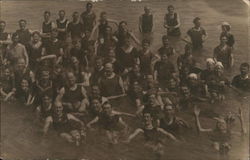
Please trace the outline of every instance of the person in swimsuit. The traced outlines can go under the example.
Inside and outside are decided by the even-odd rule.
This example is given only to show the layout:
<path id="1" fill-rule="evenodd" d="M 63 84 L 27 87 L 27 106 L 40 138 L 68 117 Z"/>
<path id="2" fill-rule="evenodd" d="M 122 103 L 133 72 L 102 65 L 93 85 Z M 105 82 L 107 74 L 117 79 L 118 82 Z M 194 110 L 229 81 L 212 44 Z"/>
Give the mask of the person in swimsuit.
<path id="1" fill-rule="evenodd" d="M 88 31 L 92 32 L 93 29 L 96 23 L 96 15 L 92 9 L 93 8 L 93 4 L 90 2 L 89 1 L 86 5 L 86 11 L 85 11 L 81 14 L 81 18 L 83 26 L 83 30 L 85 31 L 89 30 Z"/>
<path id="2" fill-rule="evenodd" d="M 67 29 L 69 22 L 65 17 L 66 12 L 64 10 L 60 10 L 58 14 L 59 16 L 59 17 L 56 21 L 57 28 L 58 34 L 57 38 L 64 43 L 66 42 L 67 34 Z"/>
<path id="3" fill-rule="evenodd" d="M 208 37 L 206 32 L 204 28 L 201 25 L 201 18 L 197 17 L 195 19 L 194 17 L 193 24 L 194 22 L 194 27 L 190 29 L 187 31 L 187 35 L 188 35 L 191 41 L 190 41 L 192 44 L 193 51 L 198 51 L 202 49 L 203 48 L 203 44 L 207 38 Z"/>
<path id="4" fill-rule="evenodd" d="M 95 123 L 99 122 L 100 126 L 105 130 L 110 144 L 117 144 L 120 137 L 127 131 L 128 127 L 121 117 L 119 113 L 118 115 L 113 109 L 112 106 L 109 102 L 105 102 L 102 106 L 102 110 L 103 110 L 100 114 L 87 124 L 88 129 L 89 128 Z"/>
<path id="5" fill-rule="evenodd" d="M 139 18 L 139 30 L 142 34 L 143 39 L 146 39 L 150 41 L 152 40 L 152 36 L 153 24 L 153 14 L 151 13 L 151 9 L 147 6 L 145 6 L 144 9 L 144 14 L 142 14 Z"/>
<path id="6" fill-rule="evenodd" d="M 31 32 L 27 27 L 26 29 L 27 21 L 23 19 L 22 19 L 20 20 L 19 21 L 19 25 L 20 29 L 19 29 L 15 32 L 19 37 L 19 43 L 20 43 L 25 46 L 30 42 L 31 38 Z"/>
<path id="7" fill-rule="evenodd" d="M 232 85 L 237 88 L 241 90 L 246 92 L 250 92 L 250 85 L 249 70 L 250 68 L 249 63 L 242 63 L 240 66 L 240 74 L 235 76 L 232 81 Z"/>
<path id="8" fill-rule="evenodd" d="M 232 34 L 230 30 L 231 30 L 231 25 L 227 22 L 223 22 L 221 25 L 222 33 L 221 31 L 220 40 L 222 36 L 223 37 L 226 36 L 228 40 L 227 43 L 227 45 L 233 48 L 233 47 L 235 43 L 234 35 Z"/>
<path id="9" fill-rule="evenodd" d="M 208 133 L 210 134 L 210 138 L 213 142 L 213 148 L 221 154 L 223 155 L 227 155 L 230 150 L 231 146 L 230 141 L 233 135 L 238 135 L 238 133 L 232 131 L 232 122 L 233 122 L 235 118 L 231 115 L 227 115 L 227 117 L 216 117 L 213 119 L 217 121 L 216 126 L 214 129 L 208 128 L 210 129 L 205 129 L 201 126 L 199 118 L 200 110 L 200 108 L 196 106 L 195 105 L 194 110 L 195 120 L 197 129 L 199 133 L 201 132 Z M 244 127 L 244 123 L 242 110 L 243 109 L 239 108 L 237 116 L 239 118 L 241 126 L 241 134 L 243 137 L 246 133 L 246 131 Z"/>
<path id="10" fill-rule="evenodd" d="M 71 39 L 71 41 L 75 40 L 80 39 L 82 38 L 84 33 L 83 32 L 83 25 L 80 21 L 80 16 L 78 12 L 74 12 L 72 15 L 72 21 L 70 22 L 69 23 L 67 27 L 67 34 L 70 35 Z"/>
<path id="11" fill-rule="evenodd" d="M 175 36 L 177 37 L 181 35 L 180 28 L 180 23 L 179 14 L 178 14 L 174 11 L 174 7 L 173 5 L 169 5 L 168 8 L 168 13 L 165 15 L 164 20 L 164 27 L 167 28 L 167 35 L 170 36 Z"/>
<path id="12" fill-rule="evenodd" d="M 214 59 L 217 61 L 221 62 L 223 64 L 224 68 L 228 69 L 232 68 L 234 61 L 232 50 L 232 47 L 228 46 L 227 42 L 228 40 L 226 36 L 222 36 L 220 40 L 220 44 L 214 49 Z"/>
<path id="13" fill-rule="evenodd" d="M 42 41 L 43 45 L 46 46 L 48 44 L 51 37 L 52 28 L 53 29 L 57 27 L 55 23 L 54 22 L 50 20 L 51 14 L 51 12 L 49 11 L 45 11 L 44 14 L 44 22 L 42 24 L 42 29 L 41 33 Z"/>
<path id="14" fill-rule="evenodd" d="M 6 22 L 5 21 L 1 21 L 0 19 L 0 64 L 4 64 L 5 65 L 3 60 L 4 60 L 5 55 L 6 53 L 6 49 L 9 44 L 11 44 L 11 37 L 9 33 L 5 32 L 6 24 Z"/>
<path id="15" fill-rule="evenodd" d="M 128 143 L 130 143 L 135 137 L 141 133 L 144 135 L 144 138 L 146 142 L 144 146 L 148 148 L 156 155 L 156 159 L 159 160 L 160 160 L 162 156 L 164 153 L 163 148 L 162 139 L 160 139 L 160 135 L 163 135 L 177 142 L 178 141 L 175 136 L 161 128 L 155 127 L 153 125 L 153 118 L 149 112 L 144 112 L 143 115 L 143 126 L 142 128 L 138 128 L 131 134 L 129 136 L 126 141 L 123 142 Z"/>
<path id="16" fill-rule="evenodd" d="M 81 145 L 80 144 L 84 139 L 86 135 L 85 134 L 84 128 L 85 126 L 83 122 L 71 114 L 67 113 L 66 113 L 62 110 L 64 109 L 62 103 L 61 103 L 57 101 L 54 105 L 54 110 L 52 114 L 47 117 L 46 117 L 43 128 L 43 137 L 46 137 L 48 133 L 50 126 L 52 125 L 55 130 L 61 138 L 65 139 L 66 141 L 70 143 L 74 143 L 77 146 Z"/>

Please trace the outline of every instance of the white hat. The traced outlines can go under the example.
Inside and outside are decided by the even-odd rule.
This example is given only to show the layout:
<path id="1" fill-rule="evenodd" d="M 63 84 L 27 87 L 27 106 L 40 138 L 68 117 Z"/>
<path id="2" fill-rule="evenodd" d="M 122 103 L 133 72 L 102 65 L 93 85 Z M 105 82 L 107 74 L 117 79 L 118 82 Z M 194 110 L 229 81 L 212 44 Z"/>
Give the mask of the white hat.
<path id="1" fill-rule="evenodd" d="M 222 63 L 218 61 L 217 63 L 216 61 L 215 68 L 224 68 L 223 64 Z"/>
<path id="2" fill-rule="evenodd" d="M 198 78 L 197 74 L 193 73 L 190 73 L 188 76 L 188 78 L 197 80 Z"/>
<path id="3" fill-rule="evenodd" d="M 230 26 L 229 22 L 224 21 L 224 23 L 223 21 L 221 25 L 226 26 Z"/>
<path id="4" fill-rule="evenodd" d="M 207 58 L 206 61 L 207 64 L 216 64 L 215 60 L 212 58 Z"/>

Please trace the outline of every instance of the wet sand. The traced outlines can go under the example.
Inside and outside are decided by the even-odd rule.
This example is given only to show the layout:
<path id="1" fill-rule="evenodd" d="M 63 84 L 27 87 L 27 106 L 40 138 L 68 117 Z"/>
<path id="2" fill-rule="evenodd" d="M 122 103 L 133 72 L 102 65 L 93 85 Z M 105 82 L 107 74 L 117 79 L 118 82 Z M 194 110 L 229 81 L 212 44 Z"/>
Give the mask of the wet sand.
<path id="1" fill-rule="evenodd" d="M 169 4 L 173 4 L 180 15 L 181 21 L 181 29 L 183 36 L 192 25 L 192 19 L 197 16 L 201 17 L 203 21 L 203 26 L 207 30 L 209 38 L 204 45 L 204 53 L 198 58 L 203 65 L 206 57 L 211 57 L 213 48 L 218 45 L 220 31 L 219 24 L 223 21 L 228 21 L 232 26 L 232 32 L 235 36 L 236 40 L 235 51 L 235 65 L 232 71 L 227 74 L 229 79 L 238 72 L 238 68 L 241 63 L 249 60 L 248 44 L 248 27 L 247 18 L 248 12 L 247 7 L 242 1 L 238 0 L 178 0 L 142 2 L 112 1 L 94 3 L 94 9 L 98 16 L 101 11 L 107 11 L 109 17 L 118 20 L 127 20 L 129 26 L 139 38 L 138 25 L 138 16 L 143 13 L 143 6 L 147 5 L 151 7 L 154 15 L 154 39 L 151 50 L 156 51 L 161 45 L 161 36 L 167 32 L 163 27 L 163 19 L 166 9 Z M 53 132 L 48 140 L 42 145 L 40 142 L 39 127 L 35 125 L 32 109 L 17 104 L 15 105 L 1 104 L 1 156 L 5 159 L 11 160 L 16 159 L 32 160 L 42 158 L 76 159 L 83 158 L 94 160 L 152 160 L 153 156 L 150 152 L 143 147 L 143 136 L 139 137 L 129 145 L 119 144 L 112 148 L 109 147 L 105 135 L 97 132 L 92 132 L 88 134 L 88 140 L 86 145 L 80 148 L 76 148 L 58 140 Z M 43 12 L 49 9 L 52 13 L 52 19 L 56 19 L 58 10 L 65 9 L 67 14 L 67 18 L 71 20 L 71 13 L 74 11 L 82 12 L 86 2 L 72 1 L 18 1 L 1 1 L 1 6 L 0 17 L 7 22 L 7 32 L 14 32 L 18 27 L 17 21 L 22 18 L 28 20 L 28 27 L 32 30 L 40 30 L 43 19 Z M 211 149 L 210 142 L 205 134 L 198 136 L 195 129 L 193 116 L 190 114 L 181 114 L 181 116 L 191 124 L 193 129 L 186 134 L 186 142 L 179 144 L 174 144 L 170 141 L 167 141 L 163 160 L 219 160 L 217 154 Z M 249 100 L 243 100 L 232 91 L 227 96 L 227 100 L 222 104 L 216 105 L 200 104 L 207 110 L 213 110 L 219 114 L 223 112 L 237 112 L 237 108 L 242 104 L 245 119 L 248 120 L 249 106 Z M 242 139 L 235 136 L 232 140 L 233 147 L 230 156 L 229 160 L 245 160 L 248 152 L 248 138 Z M 133 113 L 135 109 L 131 104 L 129 99 L 121 99 L 114 102 L 114 106 L 119 110 L 125 111 Z M 202 115 L 201 122 L 205 128 L 214 126 L 216 122 Z M 172 42 L 178 55 L 183 53 L 184 43 L 180 41 Z M 134 119 L 124 117 L 131 127 L 131 131 L 139 125 L 134 123 Z M 234 129 L 239 131 L 239 123 L 236 122 Z M 249 129 L 249 122 L 245 124 Z"/>

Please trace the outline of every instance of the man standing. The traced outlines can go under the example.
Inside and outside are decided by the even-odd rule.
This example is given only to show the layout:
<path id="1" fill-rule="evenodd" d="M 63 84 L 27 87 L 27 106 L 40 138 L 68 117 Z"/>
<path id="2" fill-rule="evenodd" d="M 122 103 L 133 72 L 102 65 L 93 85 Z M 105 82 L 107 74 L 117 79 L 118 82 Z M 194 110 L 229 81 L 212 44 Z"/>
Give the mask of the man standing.
<path id="1" fill-rule="evenodd" d="M 96 21 L 96 15 L 92 10 L 93 4 L 89 2 L 86 5 L 86 11 L 84 11 L 81 15 L 82 22 L 83 24 L 83 28 L 85 32 L 87 30 L 91 32 L 93 29 L 95 25 Z"/>

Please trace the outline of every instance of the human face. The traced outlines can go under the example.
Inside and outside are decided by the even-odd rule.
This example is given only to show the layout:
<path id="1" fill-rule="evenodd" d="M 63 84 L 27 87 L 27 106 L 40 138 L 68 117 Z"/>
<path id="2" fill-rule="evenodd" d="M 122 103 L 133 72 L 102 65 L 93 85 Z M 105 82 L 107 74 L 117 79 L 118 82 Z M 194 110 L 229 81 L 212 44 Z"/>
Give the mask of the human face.
<path id="1" fill-rule="evenodd" d="M 49 13 L 45 13 L 44 15 L 44 19 L 47 23 L 50 19 L 50 14 Z"/>
<path id="2" fill-rule="evenodd" d="M 150 8 L 149 7 L 145 7 L 144 10 L 145 14 L 149 15 L 150 13 Z"/>
<path id="3" fill-rule="evenodd" d="M 4 32 L 6 24 L 2 22 L 0 24 L 0 32 Z"/>
<path id="4" fill-rule="evenodd" d="M 121 26 L 122 30 L 127 31 L 127 24 L 126 23 L 122 23 Z"/>
<path id="5" fill-rule="evenodd" d="M 110 77 L 112 75 L 113 71 L 112 67 L 105 67 L 105 73 L 104 73 L 106 77 Z"/>
<path id="6" fill-rule="evenodd" d="M 93 86 L 92 89 L 92 94 L 95 95 L 100 95 L 100 90 L 98 86 Z"/>
<path id="7" fill-rule="evenodd" d="M 227 36 L 226 38 L 225 36 L 221 38 L 221 44 L 226 44 L 227 42 Z"/>
<path id="8" fill-rule="evenodd" d="M 249 68 L 245 66 L 241 66 L 240 69 L 241 75 L 247 75 L 249 71 Z"/>
<path id="9" fill-rule="evenodd" d="M 59 13 L 59 17 L 61 20 L 64 19 L 65 15 L 65 12 L 64 11 L 60 11 Z"/>
<path id="10" fill-rule="evenodd" d="M 72 17 L 74 22 L 78 21 L 79 18 L 79 14 L 78 13 L 74 13 Z"/>
<path id="11" fill-rule="evenodd" d="M 195 23 L 195 27 L 197 27 L 197 28 L 201 26 L 201 20 L 197 20 Z"/>
<path id="12" fill-rule="evenodd" d="M 86 7 L 86 9 L 89 13 L 92 9 L 92 4 L 88 4 Z"/>
<path id="13" fill-rule="evenodd" d="M 168 59 L 167 55 L 166 54 L 162 54 L 161 57 L 162 62 L 163 61 L 167 61 Z"/>
<path id="14" fill-rule="evenodd" d="M 24 21 L 20 21 L 19 24 L 20 29 L 23 30 L 26 28 L 26 22 Z"/>
<path id="15" fill-rule="evenodd" d="M 169 88 L 175 88 L 176 86 L 176 81 L 174 79 L 170 79 L 169 82 Z"/>
<path id="16" fill-rule="evenodd" d="M 76 79 L 73 73 L 68 73 L 67 77 L 68 83 L 70 86 L 71 86 L 75 85 Z"/>
<path id="17" fill-rule="evenodd" d="M 50 97 L 46 96 L 44 97 L 43 98 L 43 103 L 45 106 L 49 106 L 51 104 L 51 100 Z"/>
<path id="18" fill-rule="evenodd" d="M 156 102 L 156 96 L 154 95 L 150 95 L 149 98 L 149 102 L 150 106 L 155 106 Z"/>
<path id="19" fill-rule="evenodd" d="M 33 37 L 33 42 L 35 42 L 35 43 L 40 41 L 40 36 L 38 34 L 34 34 Z"/>
<path id="20" fill-rule="evenodd" d="M 57 104 L 55 107 L 55 111 L 58 115 L 62 114 L 63 108 L 62 104 Z"/>
<path id="21" fill-rule="evenodd" d="M 21 88 L 24 90 L 28 88 L 29 84 L 27 80 L 23 79 L 21 82 Z"/>
<path id="22" fill-rule="evenodd" d="M 110 104 L 106 104 L 103 106 L 103 110 L 106 115 L 111 115 L 112 113 L 112 108 Z"/>
<path id="23" fill-rule="evenodd" d="M 210 71 L 214 70 L 214 64 L 210 63 L 207 63 L 207 69 Z"/>
<path id="24" fill-rule="evenodd" d="M 101 109 L 101 104 L 99 100 L 95 99 L 94 99 L 91 104 L 94 110 L 96 111 L 100 111 Z"/>
<path id="25" fill-rule="evenodd" d="M 174 8 L 173 7 L 169 7 L 168 10 L 169 14 L 173 14 L 174 12 Z"/>
<path id="26" fill-rule="evenodd" d="M 103 63 L 101 59 L 98 59 L 96 62 L 96 67 L 97 69 L 101 69 L 103 65 Z"/>
<path id="27" fill-rule="evenodd" d="M 23 59 L 19 59 L 21 60 L 18 60 L 17 65 L 17 69 L 19 70 L 23 70 L 25 67 L 25 61 Z"/>
<path id="28" fill-rule="evenodd" d="M 4 71 L 4 75 L 5 77 L 9 77 L 11 74 L 9 69 L 5 69 Z"/>
<path id="29" fill-rule="evenodd" d="M 227 130 L 227 126 L 226 122 L 222 121 L 224 122 L 217 122 L 217 128 L 221 131 L 223 132 Z"/>
<path id="30" fill-rule="evenodd" d="M 168 118 L 174 116 L 174 112 L 175 114 L 173 107 L 171 106 L 166 106 L 165 109 L 165 114 Z"/>
<path id="31" fill-rule="evenodd" d="M 79 50 L 80 48 L 81 50 L 81 41 L 80 40 L 76 40 L 73 45 L 73 47 Z"/>
<path id="32" fill-rule="evenodd" d="M 151 125 L 152 123 L 152 118 L 150 114 L 151 113 L 144 113 L 143 117 L 145 125 Z"/>
<path id="33" fill-rule="evenodd" d="M 224 74 L 222 73 L 224 72 L 222 67 L 216 67 L 215 70 L 217 74 L 218 75 Z"/>
<path id="34" fill-rule="evenodd" d="M 49 72 L 47 71 L 42 71 L 41 79 L 44 81 L 45 81 L 49 80 L 50 76 L 49 77 Z"/>
<path id="35" fill-rule="evenodd" d="M 18 43 L 19 41 L 19 36 L 17 34 L 14 38 L 13 36 L 12 39 L 13 43 Z"/>
<path id="36" fill-rule="evenodd" d="M 142 45 L 144 51 L 148 50 L 150 45 L 147 43 L 143 43 L 143 47 Z"/>
<path id="37" fill-rule="evenodd" d="M 163 44 L 165 47 L 169 46 L 169 40 L 166 38 L 162 40 Z"/>
<path id="38" fill-rule="evenodd" d="M 181 90 L 184 97 L 189 97 L 190 93 L 190 90 L 186 87 L 182 87 Z"/>

